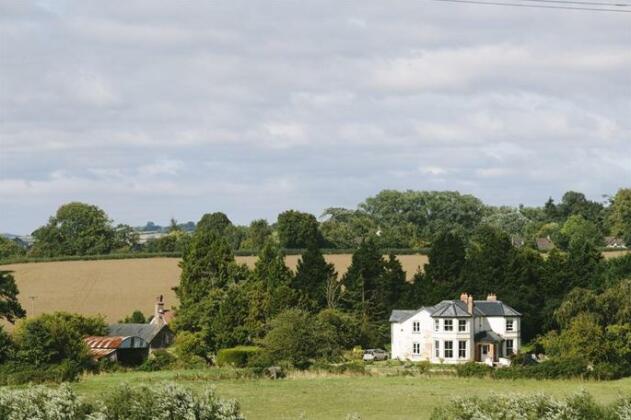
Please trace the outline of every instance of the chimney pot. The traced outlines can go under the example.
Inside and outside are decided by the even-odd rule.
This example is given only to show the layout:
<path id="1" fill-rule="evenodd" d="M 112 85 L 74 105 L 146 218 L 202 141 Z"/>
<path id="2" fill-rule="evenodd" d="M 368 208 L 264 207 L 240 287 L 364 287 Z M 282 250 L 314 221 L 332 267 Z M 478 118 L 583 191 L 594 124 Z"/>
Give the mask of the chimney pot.
<path id="1" fill-rule="evenodd" d="M 487 295 L 487 301 L 496 301 L 497 299 L 496 294 L 492 293 L 491 293 Z"/>
<path id="2" fill-rule="evenodd" d="M 466 292 L 462 292 L 460 296 L 460 300 L 464 303 L 467 304 L 468 300 L 468 294 Z"/>

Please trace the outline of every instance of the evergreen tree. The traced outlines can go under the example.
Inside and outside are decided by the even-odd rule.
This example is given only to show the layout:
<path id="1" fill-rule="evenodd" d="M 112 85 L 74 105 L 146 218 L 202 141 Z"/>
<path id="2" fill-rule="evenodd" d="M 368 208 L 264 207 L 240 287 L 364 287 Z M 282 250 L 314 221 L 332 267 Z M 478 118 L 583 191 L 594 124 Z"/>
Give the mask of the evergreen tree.
<path id="1" fill-rule="evenodd" d="M 0 271 L 0 319 L 4 319 L 10 323 L 14 323 L 16 319 L 26 317 L 26 311 L 21 306 L 17 297 L 19 293 L 17 286 L 13 277 L 9 272 L 4 271 Z"/>
<path id="2" fill-rule="evenodd" d="M 354 311 L 361 315 L 365 320 L 374 319 L 375 316 L 383 315 L 384 309 L 378 293 L 382 289 L 383 277 L 385 273 L 385 263 L 380 251 L 373 240 L 369 238 L 362 243 L 352 256 L 352 262 L 347 272 L 344 276 L 342 282 L 345 288 L 342 298 L 343 306 L 347 309 Z"/>
<path id="3" fill-rule="evenodd" d="M 602 287 L 602 276 L 604 268 L 602 254 L 592 241 L 581 238 L 570 242 L 568 258 L 568 267 L 571 278 L 570 288 L 581 287 L 597 289 Z"/>
<path id="4" fill-rule="evenodd" d="M 376 298 L 381 300 L 384 312 L 388 317 L 392 310 L 397 308 L 399 302 L 403 296 L 406 285 L 406 274 L 403 270 L 402 265 L 392 252 L 384 263 L 384 271 Z"/>
<path id="5" fill-rule="evenodd" d="M 328 281 L 332 278 L 338 278 L 333 264 L 326 262 L 316 242 L 312 240 L 307 247 L 301 258 L 298 262 L 296 274 L 293 280 L 293 288 L 299 292 L 302 305 L 307 309 L 313 311 L 318 311 L 326 306 L 326 288 Z"/>
<path id="6" fill-rule="evenodd" d="M 462 274 L 463 278 L 463 290 L 475 295 L 485 295 L 491 292 L 496 292 L 503 285 L 510 281 L 507 277 L 509 263 L 514 249 L 507 234 L 489 226 L 482 226 L 475 232 L 470 241 L 465 264 Z"/>

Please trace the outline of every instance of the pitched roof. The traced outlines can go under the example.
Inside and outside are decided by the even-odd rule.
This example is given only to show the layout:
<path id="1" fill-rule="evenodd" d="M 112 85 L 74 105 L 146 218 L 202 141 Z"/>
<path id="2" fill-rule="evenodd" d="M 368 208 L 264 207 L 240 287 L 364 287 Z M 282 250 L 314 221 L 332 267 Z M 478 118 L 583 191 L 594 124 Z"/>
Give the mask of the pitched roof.
<path id="1" fill-rule="evenodd" d="M 416 314 L 420 310 L 393 310 L 389 319 L 389 322 L 399 322 L 397 323 L 403 322 L 411 317 Z"/>
<path id="2" fill-rule="evenodd" d="M 468 311 L 467 305 L 463 302 L 459 300 L 444 300 L 434 307 L 434 309 L 431 314 L 432 317 L 470 317 L 471 315 Z"/>
<path id="3" fill-rule="evenodd" d="M 169 328 L 165 325 L 148 324 L 128 323 L 123 323 L 121 324 L 113 324 L 108 326 L 108 335 L 113 336 L 136 336 L 141 338 L 149 344 L 163 328 Z"/>
<path id="4" fill-rule="evenodd" d="M 548 238 L 544 237 L 541 237 L 536 239 L 536 244 L 537 248 L 541 251 L 548 251 L 554 248 L 555 247 L 553 242 Z"/>
<path id="5" fill-rule="evenodd" d="M 490 317 L 497 316 L 521 316 L 522 314 L 516 311 L 516 310 L 500 301 L 476 300 L 474 303 L 474 307 L 484 316 Z"/>

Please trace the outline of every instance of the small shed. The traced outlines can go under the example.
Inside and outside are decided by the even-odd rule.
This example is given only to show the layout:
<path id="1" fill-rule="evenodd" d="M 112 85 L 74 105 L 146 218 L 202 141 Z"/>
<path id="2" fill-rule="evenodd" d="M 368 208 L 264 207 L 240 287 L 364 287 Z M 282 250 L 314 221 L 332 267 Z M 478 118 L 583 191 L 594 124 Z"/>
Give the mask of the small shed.
<path id="1" fill-rule="evenodd" d="M 555 246 L 551 239 L 548 237 L 538 237 L 540 238 L 536 238 L 536 245 L 538 250 L 544 252 L 546 252 L 551 250 L 556 247 Z"/>
<path id="2" fill-rule="evenodd" d="M 148 357 L 149 345 L 145 340 L 137 336 L 87 336 L 84 340 L 89 349 L 93 359 L 97 360 L 106 359 L 128 365 L 134 365 L 142 363 Z"/>

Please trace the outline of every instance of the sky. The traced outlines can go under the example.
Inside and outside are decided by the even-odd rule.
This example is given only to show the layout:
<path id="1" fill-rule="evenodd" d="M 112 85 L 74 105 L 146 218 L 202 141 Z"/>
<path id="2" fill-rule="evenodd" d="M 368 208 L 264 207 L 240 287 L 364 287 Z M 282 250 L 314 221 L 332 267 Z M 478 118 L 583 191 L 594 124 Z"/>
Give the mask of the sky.
<path id="1" fill-rule="evenodd" d="M 559 199 L 566 190 L 578 190 L 595 200 L 631 184 L 631 13 L 516 8 L 428 1 L 183 1 L 0 1 L 0 232 L 26 234 L 43 224 L 64 202 L 79 201 L 100 205 L 116 223 L 141 225 L 150 220 L 165 225 L 172 216 L 182 222 L 199 219 L 205 212 L 222 211 L 240 225 L 260 217 L 273 221 L 284 209 L 304 210 L 319 216 L 327 207 L 353 207 L 383 189 L 452 190 L 475 195 L 490 205 L 542 205 L 549 196 Z"/>

